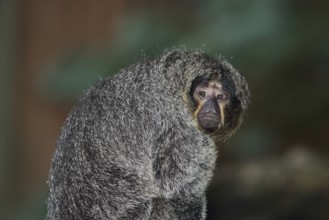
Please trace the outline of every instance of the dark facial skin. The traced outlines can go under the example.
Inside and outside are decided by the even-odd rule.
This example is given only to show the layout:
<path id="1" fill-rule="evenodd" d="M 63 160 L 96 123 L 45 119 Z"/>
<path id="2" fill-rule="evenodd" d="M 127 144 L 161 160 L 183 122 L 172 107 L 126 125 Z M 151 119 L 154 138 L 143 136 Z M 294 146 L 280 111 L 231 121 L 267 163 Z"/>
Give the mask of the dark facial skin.
<path id="1" fill-rule="evenodd" d="M 210 83 L 197 85 L 193 93 L 193 99 L 196 104 L 196 108 L 194 112 L 194 115 L 197 119 L 200 126 L 207 131 L 212 132 L 224 125 L 225 119 L 225 113 L 224 111 L 225 107 L 228 103 L 229 98 L 227 93 L 221 89 L 221 85 L 217 82 L 208 82 Z"/>

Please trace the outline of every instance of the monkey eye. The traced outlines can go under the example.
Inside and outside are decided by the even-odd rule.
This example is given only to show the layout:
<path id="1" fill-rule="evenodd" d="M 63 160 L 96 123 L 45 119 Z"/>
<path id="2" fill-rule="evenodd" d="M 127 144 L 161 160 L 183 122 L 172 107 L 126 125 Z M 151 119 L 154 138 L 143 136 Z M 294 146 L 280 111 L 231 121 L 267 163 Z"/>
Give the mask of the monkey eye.
<path id="1" fill-rule="evenodd" d="M 228 96 L 227 94 L 222 93 L 217 95 L 217 99 L 218 101 L 222 101 L 227 100 Z"/>
<path id="2" fill-rule="evenodd" d="M 200 97 L 205 98 L 207 94 L 205 91 L 200 91 L 199 94 Z"/>

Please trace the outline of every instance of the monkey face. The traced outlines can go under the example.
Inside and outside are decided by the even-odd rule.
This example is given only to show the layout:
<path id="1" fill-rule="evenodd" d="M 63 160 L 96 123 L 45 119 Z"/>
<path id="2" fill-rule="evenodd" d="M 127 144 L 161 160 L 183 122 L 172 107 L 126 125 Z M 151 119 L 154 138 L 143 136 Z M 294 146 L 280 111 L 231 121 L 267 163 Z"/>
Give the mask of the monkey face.
<path id="1" fill-rule="evenodd" d="M 225 122 L 225 111 L 224 113 L 225 108 L 228 104 L 229 97 L 228 93 L 224 91 L 219 83 L 214 81 L 205 83 L 201 83 L 195 86 L 192 96 L 193 101 L 196 107 L 193 113 L 194 116 L 197 120 L 200 126 L 207 131 L 211 132 L 216 130 L 223 126 Z"/>

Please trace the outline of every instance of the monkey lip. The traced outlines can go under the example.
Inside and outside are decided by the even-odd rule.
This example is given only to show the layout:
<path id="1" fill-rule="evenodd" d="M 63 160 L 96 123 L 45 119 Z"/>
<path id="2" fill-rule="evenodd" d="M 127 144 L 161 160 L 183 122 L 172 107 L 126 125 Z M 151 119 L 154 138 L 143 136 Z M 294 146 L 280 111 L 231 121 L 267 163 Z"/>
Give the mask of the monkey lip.
<path id="1" fill-rule="evenodd" d="M 211 122 L 210 121 L 218 123 L 220 122 L 220 115 L 215 113 L 208 113 L 206 114 L 199 114 L 198 117 L 199 120 L 207 121 Z"/>
<path id="2" fill-rule="evenodd" d="M 204 123 L 217 124 L 221 121 L 217 118 L 211 117 L 204 117 L 200 120 L 204 121 Z"/>

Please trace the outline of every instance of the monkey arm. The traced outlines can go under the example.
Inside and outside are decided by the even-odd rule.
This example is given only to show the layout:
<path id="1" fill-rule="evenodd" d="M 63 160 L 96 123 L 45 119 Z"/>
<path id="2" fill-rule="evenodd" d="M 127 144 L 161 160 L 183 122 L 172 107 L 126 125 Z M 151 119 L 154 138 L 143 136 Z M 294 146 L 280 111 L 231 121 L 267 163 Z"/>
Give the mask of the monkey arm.
<path id="1" fill-rule="evenodd" d="M 216 155 L 215 151 L 215 147 L 212 142 L 205 136 L 201 134 L 193 127 L 186 125 L 174 125 L 158 137 L 157 143 L 161 143 L 154 152 L 154 157 L 153 168 L 155 173 L 156 183 L 159 188 L 159 193 L 160 197 L 155 200 L 153 209 L 160 209 L 164 213 L 166 209 L 170 214 L 172 207 L 179 219 L 203 219 L 205 215 L 205 210 L 206 202 L 204 197 L 205 191 L 211 177 L 215 162 Z M 178 134 L 172 131 L 179 130 L 186 130 L 186 135 L 183 133 Z M 174 127 L 176 126 L 183 126 L 184 128 Z"/>

